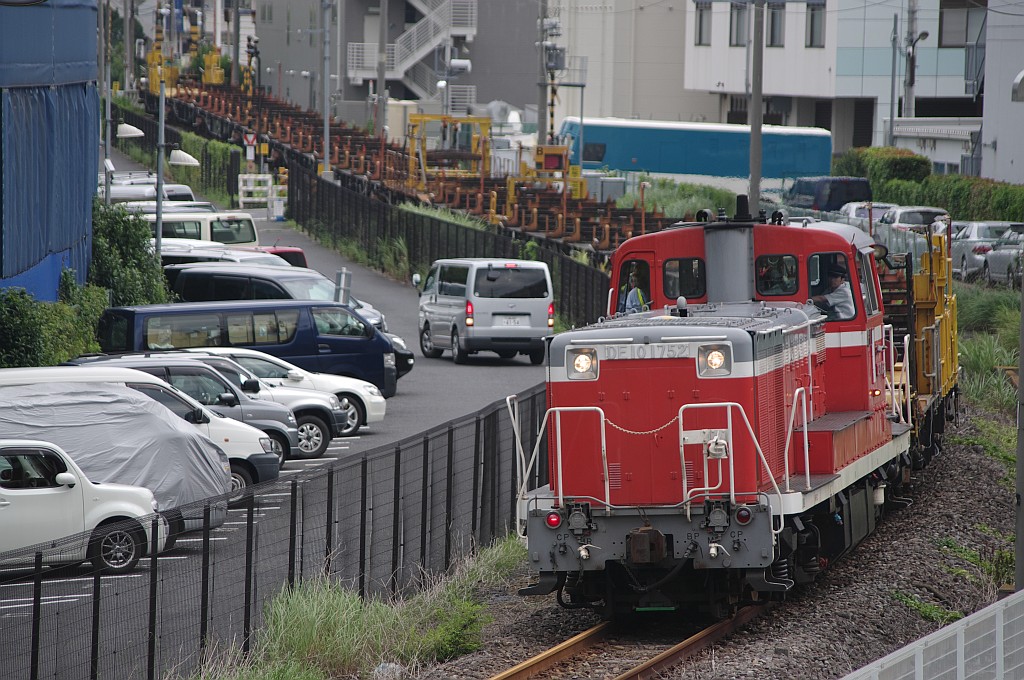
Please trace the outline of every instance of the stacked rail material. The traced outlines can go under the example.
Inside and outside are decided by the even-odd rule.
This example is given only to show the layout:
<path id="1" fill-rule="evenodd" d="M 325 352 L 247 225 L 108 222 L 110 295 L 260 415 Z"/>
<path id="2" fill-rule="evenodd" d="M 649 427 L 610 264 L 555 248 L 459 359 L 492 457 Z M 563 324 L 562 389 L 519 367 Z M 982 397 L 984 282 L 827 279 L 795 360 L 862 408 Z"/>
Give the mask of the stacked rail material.
<path id="1" fill-rule="evenodd" d="M 459 149 L 433 149 L 417 154 L 416 139 L 407 140 L 405 147 L 385 141 L 364 129 L 331 119 L 329 162 L 338 171 L 375 181 L 386 190 L 375 194 L 447 206 L 531 235 L 607 254 L 631 236 L 661 230 L 686 216 L 667 217 L 654 206 L 643 212 L 636 206 L 618 209 L 612 201 L 602 202 L 589 198 L 573 198 L 563 188 L 566 182 L 540 182 L 536 176 L 493 176 L 485 160 L 486 142 L 480 142 L 473 152 Z M 324 159 L 323 116 L 264 93 L 251 93 L 229 85 L 210 85 L 184 80 L 168 95 L 169 119 L 204 136 L 241 144 L 243 133 L 256 133 L 270 144 L 270 165 L 284 168 L 293 161 L 312 169 Z M 155 111 L 155 104 L 147 94 L 147 110 Z"/>

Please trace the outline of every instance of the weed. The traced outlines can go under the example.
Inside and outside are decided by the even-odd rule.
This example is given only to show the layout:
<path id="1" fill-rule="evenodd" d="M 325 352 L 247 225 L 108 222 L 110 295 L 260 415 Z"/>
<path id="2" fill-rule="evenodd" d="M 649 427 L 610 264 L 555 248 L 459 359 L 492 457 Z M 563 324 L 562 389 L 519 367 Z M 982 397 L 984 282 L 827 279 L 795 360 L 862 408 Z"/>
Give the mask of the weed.
<path id="1" fill-rule="evenodd" d="M 941 539 L 936 543 L 940 548 L 958 558 L 976 567 L 993 583 L 997 585 L 1013 581 L 1014 571 L 1014 555 L 1012 551 L 1004 549 L 993 549 L 982 552 L 962 546 L 949 539 Z"/>
<path id="2" fill-rule="evenodd" d="M 1015 468 L 1016 462 L 1017 433 L 1015 425 L 1010 425 L 988 420 L 977 419 L 974 423 L 977 433 L 970 436 L 963 434 L 954 434 L 949 436 L 950 443 L 972 446 L 980 446 L 985 454 L 1003 463 L 1011 470 Z"/>
<path id="3" fill-rule="evenodd" d="M 915 611 L 923 618 L 928 621 L 935 622 L 945 625 L 956 621 L 963 618 L 963 613 L 946 609 L 940 606 L 924 602 L 917 597 L 896 590 L 892 595 L 896 600 L 910 609 Z"/>

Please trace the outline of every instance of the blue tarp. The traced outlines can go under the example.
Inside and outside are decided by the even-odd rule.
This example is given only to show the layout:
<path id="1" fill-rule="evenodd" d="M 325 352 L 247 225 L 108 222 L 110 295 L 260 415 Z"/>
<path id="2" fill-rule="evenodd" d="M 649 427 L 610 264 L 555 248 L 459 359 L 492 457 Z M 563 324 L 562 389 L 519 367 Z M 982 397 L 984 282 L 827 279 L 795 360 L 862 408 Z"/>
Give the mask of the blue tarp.
<path id="1" fill-rule="evenodd" d="M 96 87 L 97 65 L 97 1 L 48 0 L 38 6 L 0 6 L 0 287 L 21 286 L 40 300 L 55 300 L 61 269 L 74 268 L 79 282 L 84 282 L 91 253 L 91 207 L 96 188 L 99 148 L 99 99 Z"/>
<path id="2" fill-rule="evenodd" d="M 47 0 L 41 4 L 30 6 L 0 6 L 0 88 L 42 86 L 87 82 L 97 80 L 97 31 L 98 13 L 96 0 Z"/>

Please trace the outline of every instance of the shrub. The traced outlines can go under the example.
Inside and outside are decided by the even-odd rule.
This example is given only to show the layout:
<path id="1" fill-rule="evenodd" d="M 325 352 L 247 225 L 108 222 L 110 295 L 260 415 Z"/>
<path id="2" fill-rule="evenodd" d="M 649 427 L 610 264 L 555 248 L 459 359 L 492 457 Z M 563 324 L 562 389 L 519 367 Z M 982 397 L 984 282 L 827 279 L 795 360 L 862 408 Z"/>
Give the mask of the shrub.
<path id="1" fill-rule="evenodd" d="M 148 222 L 118 206 L 106 206 L 95 200 L 93 212 L 93 257 L 88 277 L 88 283 L 110 289 L 110 303 L 114 306 L 161 303 L 169 301 L 169 295 L 160 265 L 153 252 L 151 244 L 152 229 Z"/>

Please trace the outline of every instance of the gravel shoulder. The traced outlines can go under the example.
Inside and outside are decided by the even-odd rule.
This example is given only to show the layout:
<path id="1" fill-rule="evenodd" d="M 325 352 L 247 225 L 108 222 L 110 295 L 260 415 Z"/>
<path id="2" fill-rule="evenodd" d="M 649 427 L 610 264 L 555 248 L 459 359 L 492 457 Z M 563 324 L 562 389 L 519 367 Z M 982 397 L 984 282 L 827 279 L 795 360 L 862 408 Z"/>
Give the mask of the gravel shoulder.
<path id="1" fill-rule="evenodd" d="M 841 677 L 940 628 L 941 622 L 926 620 L 919 611 L 899 601 L 897 594 L 911 597 L 942 612 L 957 612 L 966 616 L 996 601 L 998 585 L 980 568 L 949 545 L 977 552 L 986 561 L 999 550 L 1011 550 L 1015 524 L 1013 472 L 986 454 L 979 445 L 947 445 L 925 470 L 915 471 L 909 508 L 890 512 L 866 540 L 819 579 L 747 626 L 741 634 L 709 648 L 667 677 L 691 680 L 795 678 L 828 680 Z M 519 598 L 515 591 L 531 578 L 525 571 L 506 587 L 486 593 L 488 622 L 481 651 L 421 671 L 416 678 L 487 678 L 594 624 L 598 619 L 593 613 L 564 610 L 550 597 Z M 958 428 L 947 428 L 947 435 L 969 440 L 976 431 L 974 420 L 993 417 L 967 408 Z"/>

